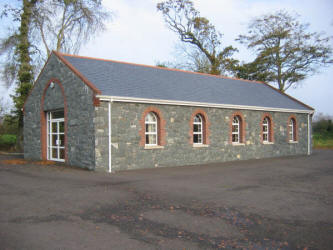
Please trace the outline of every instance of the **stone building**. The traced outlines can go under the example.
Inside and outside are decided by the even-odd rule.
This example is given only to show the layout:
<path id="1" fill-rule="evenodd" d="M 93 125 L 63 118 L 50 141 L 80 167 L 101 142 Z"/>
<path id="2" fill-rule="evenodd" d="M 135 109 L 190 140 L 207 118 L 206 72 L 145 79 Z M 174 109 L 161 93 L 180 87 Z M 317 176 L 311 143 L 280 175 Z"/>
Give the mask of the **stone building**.
<path id="1" fill-rule="evenodd" d="M 69 55 L 53 52 L 41 72 L 24 106 L 24 154 L 26 159 L 38 159 L 62 161 L 67 164 L 96 170 L 113 171 L 132 169 L 187 165 L 282 156 L 311 154 L 311 122 L 314 109 L 264 83 L 184 71 Z"/>

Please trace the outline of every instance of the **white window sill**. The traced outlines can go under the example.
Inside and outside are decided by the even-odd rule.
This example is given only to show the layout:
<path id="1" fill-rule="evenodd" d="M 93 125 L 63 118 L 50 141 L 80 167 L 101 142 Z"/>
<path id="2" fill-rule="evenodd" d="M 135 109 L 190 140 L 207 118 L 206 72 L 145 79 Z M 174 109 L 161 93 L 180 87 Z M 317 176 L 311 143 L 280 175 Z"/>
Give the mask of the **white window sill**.
<path id="1" fill-rule="evenodd" d="M 263 142 L 263 144 L 267 145 L 271 145 L 275 143 L 273 142 Z"/>
<path id="2" fill-rule="evenodd" d="M 232 142 L 232 145 L 235 146 L 245 146 L 245 143 L 242 143 Z"/>
<path id="3" fill-rule="evenodd" d="M 146 145 L 144 148 L 145 149 L 151 150 L 154 149 L 164 149 L 164 146 L 157 145 L 153 146 L 155 145 L 149 146 Z"/>
<path id="4" fill-rule="evenodd" d="M 290 144 L 294 144 L 298 143 L 298 141 L 289 141 Z"/>
<path id="5" fill-rule="evenodd" d="M 205 144 L 193 144 L 193 147 L 196 148 L 205 148 L 210 146 L 206 144 Z"/>

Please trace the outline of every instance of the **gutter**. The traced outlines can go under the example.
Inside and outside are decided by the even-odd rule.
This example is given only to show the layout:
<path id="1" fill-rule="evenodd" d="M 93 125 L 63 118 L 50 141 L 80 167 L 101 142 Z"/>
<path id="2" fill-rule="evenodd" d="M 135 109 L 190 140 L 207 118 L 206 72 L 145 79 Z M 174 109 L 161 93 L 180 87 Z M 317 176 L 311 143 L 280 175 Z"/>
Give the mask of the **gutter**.
<path id="1" fill-rule="evenodd" d="M 108 166 L 109 164 L 108 172 L 111 173 L 112 171 L 111 153 L 111 147 L 112 149 L 111 140 L 112 133 L 111 126 L 111 99 L 108 103 L 108 150 L 109 148 L 108 152 L 109 158 L 108 160 L 109 162 Z"/>
<path id="2" fill-rule="evenodd" d="M 258 106 L 237 105 L 229 104 L 219 104 L 200 102 L 178 101 L 171 100 L 155 99 L 138 98 L 126 97 L 112 96 L 100 95 L 96 95 L 96 97 L 103 101 L 119 102 L 136 103 L 156 104 L 165 105 L 190 106 L 205 107 L 218 108 L 231 109 L 250 110 L 267 111 L 271 111 L 293 113 L 300 113 L 313 114 L 314 110 L 289 109 L 281 108 L 264 107 Z"/>
<path id="3" fill-rule="evenodd" d="M 311 153 L 311 135 L 310 120 L 310 114 L 308 114 L 308 127 L 307 125 L 308 129 L 308 155 L 312 154 Z"/>

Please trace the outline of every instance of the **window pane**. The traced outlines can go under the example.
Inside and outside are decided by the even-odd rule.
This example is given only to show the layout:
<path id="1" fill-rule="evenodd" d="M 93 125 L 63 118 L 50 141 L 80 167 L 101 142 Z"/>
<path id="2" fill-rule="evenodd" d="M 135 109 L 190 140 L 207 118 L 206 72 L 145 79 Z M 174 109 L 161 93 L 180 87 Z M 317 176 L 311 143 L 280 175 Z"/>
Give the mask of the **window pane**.
<path id="1" fill-rule="evenodd" d="M 146 144 L 151 144 L 156 145 L 157 143 L 157 139 L 156 135 L 146 135 Z"/>
<path id="2" fill-rule="evenodd" d="M 233 134 L 232 137 L 232 142 L 239 142 L 238 138 L 238 134 Z"/>
<path id="3" fill-rule="evenodd" d="M 65 150 L 64 149 L 60 149 L 60 159 L 65 159 Z"/>
<path id="4" fill-rule="evenodd" d="M 200 134 L 198 134 L 198 143 L 202 143 L 202 135 Z"/>
<path id="5" fill-rule="evenodd" d="M 201 116 L 200 115 L 196 115 L 194 119 L 194 123 L 195 122 L 201 123 Z"/>
<path id="6" fill-rule="evenodd" d="M 268 130 L 267 126 L 263 126 L 263 131 L 265 132 L 269 131 Z"/>
<path id="7" fill-rule="evenodd" d="M 58 135 L 52 135 L 52 146 L 57 146 L 56 143 L 58 137 L 56 136 Z"/>
<path id="8" fill-rule="evenodd" d="M 193 137 L 193 143 L 199 143 L 199 135 L 198 134 L 194 134 Z"/>
<path id="9" fill-rule="evenodd" d="M 156 124 L 146 124 L 146 132 L 156 132 Z"/>
<path id="10" fill-rule="evenodd" d="M 232 128 L 232 132 L 238 132 L 238 127 L 239 129 L 238 125 L 233 125 Z"/>
<path id="11" fill-rule="evenodd" d="M 264 117 L 263 124 L 268 124 L 268 118 L 266 117 L 265 119 Z"/>
<path id="12" fill-rule="evenodd" d="M 57 133 L 57 123 L 56 122 L 52 122 L 51 125 L 52 129 L 50 130 L 54 133 Z"/>
<path id="13" fill-rule="evenodd" d="M 145 120 L 147 122 L 156 122 L 156 118 L 155 114 L 154 114 L 151 112 L 147 114 Z"/>
<path id="14" fill-rule="evenodd" d="M 293 133 L 291 131 L 289 134 L 289 140 L 292 141 L 293 141 Z"/>
<path id="15" fill-rule="evenodd" d="M 64 122 L 59 122 L 59 131 L 60 133 L 64 133 Z"/>
<path id="16" fill-rule="evenodd" d="M 267 134 L 263 134 L 263 141 L 268 141 L 268 135 Z"/>
<path id="17" fill-rule="evenodd" d="M 200 129 L 200 125 L 198 124 L 194 124 L 193 128 L 193 132 L 200 132 L 201 130 Z"/>
<path id="18" fill-rule="evenodd" d="M 63 147 L 64 145 L 64 140 L 65 142 L 64 137 L 64 135 L 59 135 L 60 143 L 60 145 L 58 145 Z"/>
<path id="19" fill-rule="evenodd" d="M 58 155 L 57 148 L 52 148 L 52 158 L 58 158 Z"/>

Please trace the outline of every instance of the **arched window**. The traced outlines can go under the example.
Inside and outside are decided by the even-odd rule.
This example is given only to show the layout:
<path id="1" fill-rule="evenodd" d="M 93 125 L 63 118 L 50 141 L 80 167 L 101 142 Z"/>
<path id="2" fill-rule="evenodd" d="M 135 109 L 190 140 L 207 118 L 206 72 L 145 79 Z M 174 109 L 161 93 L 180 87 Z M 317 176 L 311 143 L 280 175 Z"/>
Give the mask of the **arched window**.
<path id="1" fill-rule="evenodd" d="M 203 119 L 201 115 L 199 114 L 198 114 L 194 117 L 193 124 L 193 144 L 203 144 Z"/>
<path id="2" fill-rule="evenodd" d="M 296 132 L 297 132 L 296 129 L 296 120 L 294 118 L 290 118 L 289 121 L 289 140 L 290 142 L 294 142 L 297 141 Z"/>
<path id="3" fill-rule="evenodd" d="M 145 120 L 145 145 L 150 146 L 156 146 L 158 142 L 158 121 L 157 116 L 152 112 L 150 112 L 146 115 Z"/>
<path id="4" fill-rule="evenodd" d="M 209 128 L 210 124 L 208 117 L 205 111 L 201 109 L 197 109 L 195 110 L 194 110 L 191 116 L 189 124 L 190 131 L 189 132 L 189 142 L 192 146 L 197 147 L 206 147 L 210 144 L 209 139 L 210 132 Z"/>
<path id="5" fill-rule="evenodd" d="M 241 141 L 240 130 L 241 132 L 241 118 L 238 116 L 234 116 L 232 122 L 232 142 L 235 143 L 240 143 Z"/>
<path id="6" fill-rule="evenodd" d="M 270 118 L 266 116 L 263 120 L 262 125 L 262 136 L 263 142 L 271 142 L 271 125 Z"/>

